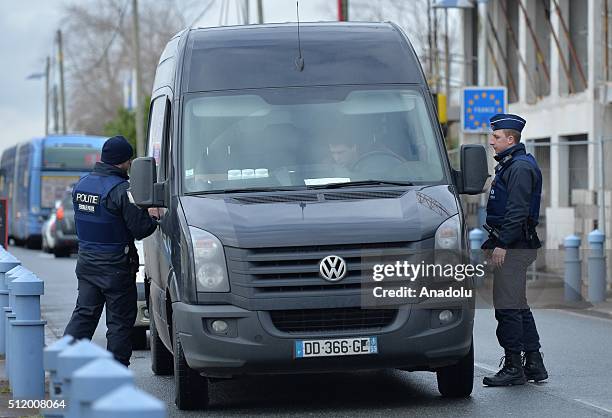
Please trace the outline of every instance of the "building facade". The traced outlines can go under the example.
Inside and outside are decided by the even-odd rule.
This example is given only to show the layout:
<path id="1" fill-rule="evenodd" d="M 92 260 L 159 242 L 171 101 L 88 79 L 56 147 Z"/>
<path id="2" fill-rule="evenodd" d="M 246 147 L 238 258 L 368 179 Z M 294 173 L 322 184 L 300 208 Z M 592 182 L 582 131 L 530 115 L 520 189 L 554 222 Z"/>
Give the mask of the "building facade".
<path id="1" fill-rule="evenodd" d="M 610 12 L 608 0 L 490 0 L 476 2 L 473 8 L 463 9 L 461 19 L 463 52 L 466 58 L 462 71 L 465 85 L 505 85 L 508 91 L 509 111 L 523 116 L 527 121 L 522 140 L 539 161 L 543 173 L 542 224 L 540 233 L 547 249 L 559 249 L 567 235 L 578 234 L 586 244 L 586 235 L 604 220 L 607 248 L 611 248 L 611 217 L 612 155 L 612 115 L 611 50 Z M 463 142 L 474 142 L 475 138 L 464 135 Z M 603 176 L 604 190 L 600 181 Z"/>

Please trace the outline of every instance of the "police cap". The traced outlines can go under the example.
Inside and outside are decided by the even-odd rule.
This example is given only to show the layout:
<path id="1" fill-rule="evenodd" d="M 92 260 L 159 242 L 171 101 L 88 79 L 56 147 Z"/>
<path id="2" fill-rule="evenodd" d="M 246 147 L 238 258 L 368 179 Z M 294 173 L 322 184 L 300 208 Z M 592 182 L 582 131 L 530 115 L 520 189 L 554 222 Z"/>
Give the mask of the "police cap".
<path id="1" fill-rule="evenodd" d="M 492 131 L 503 129 L 512 129 L 521 133 L 526 123 L 524 119 L 517 115 L 511 114 L 497 114 L 490 118 L 490 123 Z"/>

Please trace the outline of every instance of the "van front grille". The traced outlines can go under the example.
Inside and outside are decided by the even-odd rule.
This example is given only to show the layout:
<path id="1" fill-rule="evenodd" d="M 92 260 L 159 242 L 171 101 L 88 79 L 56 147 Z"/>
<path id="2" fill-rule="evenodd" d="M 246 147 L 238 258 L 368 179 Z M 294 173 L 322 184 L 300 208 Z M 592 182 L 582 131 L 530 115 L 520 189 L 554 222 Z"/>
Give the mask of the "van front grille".
<path id="1" fill-rule="evenodd" d="M 371 276 L 374 264 L 394 263 L 399 260 L 417 263 L 423 260 L 424 254 L 433 254 L 433 250 L 423 253 L 421 247 L 425 241 L 415 242 L 352 244 L 248 249 L 225 247 L 226 256 L 231 285 L 232 293 L 245 298 L 262 297 L 269 297 L 277 295 L 288 296 L 323 296 L 331 294 L 348 295 L 359 294 L 362 283 L 372 283 Z M 330 255 L 335 255 L 343 258 L 346 263 L 347 275 L 339 281 L 330 282 L 320 277 L 320 261 Z"/>
<path id="2" fill-rule="evenodd" d="M 290 333 L 305 333 L 322 332 L 345 331 L 359 331 L 363 330 L 372 331 L 377 331 L 391 324 L 394 320 L 397 314 L 397 309 L 362 309 L 358 307 L 352 308 L 312 309 L 270 311 L 270 316 L 273 324 L 280 331 Z"/>

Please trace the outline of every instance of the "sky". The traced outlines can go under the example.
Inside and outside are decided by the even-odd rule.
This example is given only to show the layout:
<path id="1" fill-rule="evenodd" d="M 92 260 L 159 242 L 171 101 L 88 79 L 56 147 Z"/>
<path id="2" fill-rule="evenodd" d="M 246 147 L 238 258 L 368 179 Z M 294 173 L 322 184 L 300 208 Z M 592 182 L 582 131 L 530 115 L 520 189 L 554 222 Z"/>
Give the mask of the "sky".
<path id="1" fill-rule="evenodd" d="M 0 151 L 14 144 L 35 137 L 44 135 L 44 78 L 29 80 L 25 79 L 31 74 L 44 72 L 46 56 L 53 53 L 54 36 L 62 16 L 64 6 L 75 1 L 89 1 L 87 0 L 0 0 L 0 57 L 0 89 L 3 93 L 0 97 Z M 300 20 L 305 21 L 334 20 L 336 16 L 335 6 L 336 0 L 300 0 Z M 296 21 L 296 3 L 290 0 L 263 0 L 264 17 L 266 22 Z M 217 26 L 223 0 L 214 0 L 213 7 L 198 21 L 196 26 Z M 229 0 L 231 4 L 228 24 L 235 24 L 237 17 L 237 0 Z M 251 21 L 256 20 L 256 0 L 250 0 Z M 203 8 L 206 3 L 202 0 Z"/>

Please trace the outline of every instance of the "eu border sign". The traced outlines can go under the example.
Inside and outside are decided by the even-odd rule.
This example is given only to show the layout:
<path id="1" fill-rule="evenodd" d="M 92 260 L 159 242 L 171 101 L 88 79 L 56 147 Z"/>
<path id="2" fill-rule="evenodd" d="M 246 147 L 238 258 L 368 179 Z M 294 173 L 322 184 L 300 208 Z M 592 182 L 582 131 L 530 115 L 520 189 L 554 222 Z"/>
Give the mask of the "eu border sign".
<path id="1" fill-rule="evenodd" d="M 507 91 L 506 87 L 465 87 L 462 92 L 461 126 L 464 133 L 486 133 L 490 131 L 489 120 L 492 116 L 498 113 L 507 113 Z"/>

